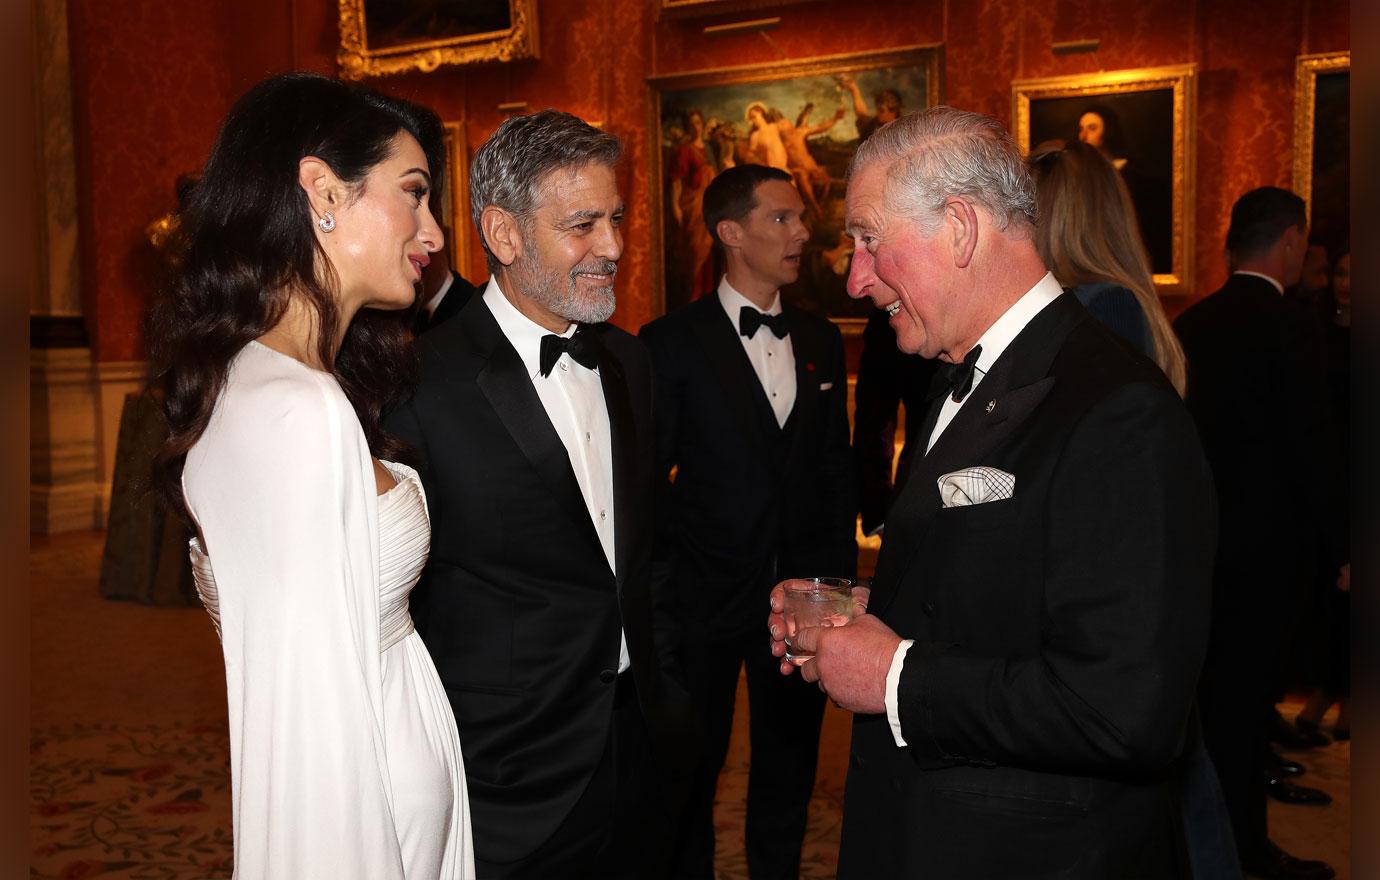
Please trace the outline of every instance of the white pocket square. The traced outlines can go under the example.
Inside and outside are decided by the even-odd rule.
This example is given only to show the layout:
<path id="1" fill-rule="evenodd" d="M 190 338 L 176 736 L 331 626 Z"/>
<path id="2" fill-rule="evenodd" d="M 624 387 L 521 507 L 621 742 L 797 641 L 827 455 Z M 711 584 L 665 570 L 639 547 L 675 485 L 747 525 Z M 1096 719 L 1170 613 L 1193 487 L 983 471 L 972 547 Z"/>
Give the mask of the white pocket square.
<path id="1" fill-rule="evenodd" d="M 824 382 L 819 385 L 819 391 L 826 391 L 831 389 L 835 386 L 833 382 Z"/>
<path id="2" fill-rule="evenodd" d="M 1013 475 L 992 467 L 979 466 L 959 470 L 939 476 L 937 482 L 944 508 L 972 505 L 1013 498 L 1015 479 Z"/>

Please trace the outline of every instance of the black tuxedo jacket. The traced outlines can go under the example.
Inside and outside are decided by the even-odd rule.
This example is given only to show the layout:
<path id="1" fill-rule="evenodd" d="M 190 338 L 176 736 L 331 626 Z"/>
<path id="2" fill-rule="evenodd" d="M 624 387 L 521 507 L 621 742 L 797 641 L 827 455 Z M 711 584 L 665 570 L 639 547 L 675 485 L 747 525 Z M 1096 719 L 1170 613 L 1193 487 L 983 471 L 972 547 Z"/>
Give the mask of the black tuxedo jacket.
<path id="1" fill-rule="evenodd" d="M 885 714 L 856 718 L 845 804 L 839 878 L 1160 878 L 1176 876 L 1179 847 L 1169 768 L 1182 746 L 1208 632 L 1214 516 L 1210 476 L 1189 414 L 1155 365 L 1120 343 L 1067 293 L 1041 311 L 1000 356 L 928 454 L 919 455 L 887 522 L 870 608 L 912 645 L 901 672 L 897 704 L 906 748 L 897 748 Z M 1015 476 L 1013 498 L 944 509 L 937 483 L 942 475 L 973 466 L 990 466 Z M 920 436 L 927 439 L 940 408 L 935 400 Z"/>
<path id="2" fill-rule="evenodd" d="M 435 663 L 455 713 L 465 763 L 477 858 L 487 862 L 509 862 L 529 855 L 566 817 L 599 763 L 612 718 L 621 625 L 626 636 L 638 696 L 654 747 L 664 759 L 676 755 L 672 735 L 688 716 L 688 699 L 662 678 L 655 652 L 650 570 L 652 556 L 653 448 L 650 369 L 646 352 L 634 337 L 608 324 L 592 325 L 604 345 L 599 367 L 611 428 L 617 577 L 610 569 L 567 455 L 522 363 L 481 297 L 475 296 L 458 315 L 418 340 L 423 373 L 413 399 L 390 416 L 386 426 L 419 453 L 432 526 L 431 553 L 423 579 L 412 595 L 412 616 Z"/>
<path id="3" fill-rule="evenodd" d="M 769 592 L 782 577 L 853 576 L 856 568 L 855 511 L 846 405 L 847 379 L 841 335 L 831 322 L 789 305 L 784 306 L 796 368 L 797 396 L 784 430 L 779 424 L 741 342 L 738 329 L 712 293 L 644 327 L 641 332 L 655 364 L 657 472 L 663 497 L 658 507 L 658 577 L 667 583 L 686 636 L 730 636 L 760 630 Z"/>
<path id="4" fill-rule="evenodd" d="M 1278 592 L 1270 601 L 1257 593 L 1264 586 L 1281 592 L 1300 568 L 1313 565 L 1314 525 L 1327 523 L 1339 477 L 1327 444 L 1329 413 L 1323 365 L 1315 321 L 1305 308 L 1281 295 L 1267 280 L 1253 276 L 1233 274 L 1223 287 L 1186 310 L 1175 322 L 1188 362 L 1187 404 L 1195 419 L 1216 483 L 1221 513 L 1219 556 L 1219 611 L 1249 606 L 1279 610 Z"/>
<path id="5" fill-rule="evenodd" d="M 482 293 L 484 287 L 474 285 L 453 270 L 451 274 L 452 280 L 451 285 L 431 316 L 419 311 L 414 322 L 414 332 L 419 335 L 436 327 L 458 314 L 471 299 Z"/>

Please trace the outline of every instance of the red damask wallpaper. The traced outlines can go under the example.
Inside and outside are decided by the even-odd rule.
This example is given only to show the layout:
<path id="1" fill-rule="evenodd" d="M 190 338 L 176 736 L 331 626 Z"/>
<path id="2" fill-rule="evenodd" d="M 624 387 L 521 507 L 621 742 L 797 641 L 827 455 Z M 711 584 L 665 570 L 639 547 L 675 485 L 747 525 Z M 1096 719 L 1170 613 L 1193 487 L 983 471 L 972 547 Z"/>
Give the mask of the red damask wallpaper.
<path id="1" fill-rule="evenodd" d="M 1211 292 L 1226 276 L 1221 254 L 1229 205 L 1242 191 L 1263 184 L 1291 184 L 1294 56 L 1349 48 L 1349 8 L 1345 0 L 1154 0 L 1128 5 L 1117 0 L 879 0 L 864 4 L 829 2 L 767 10 L 783 20 L 768 31 L 707 38 L 702 27 L 751 15 L 657 22 L 651 0 L 540 0 L 541 60 L 380 79 L 373 86 L 432 105 L 445 119 L 464 118 L 471 152 L 505 117 L 498 104 L 524 100 L 531 111 L 552 105 L 598 122 L 624 139 L 628 154 L 621 182 L 629 207 L 616 322 L 632 331 L 653 316 L 651 190 L 645 76 L 926 43 L 944 43 L 946 101 L 1009 121 L 1011 79 L 1197 62 L 1199 69 L 1195 296 Z M 334 73 L 338 37 L 333 0 L 129 0 L 118 5 L 92 0 L 69 0 L 84 306 L 99 361 L 141 360 L 140 317 L 150 282 L 151 257 L 142 234 L 147 224 L 173 207 L 173 181 L 202 163 L 222 117 L 237 94 L 267 73 L 295 69 Z M 1051 42 L 1099 39 L 1097 53 L 1054 56 Z M 483 278 L 482 256 L 475 247 L 469 277 Z M 1176 313 L 1186 301 L 1166 304 Z"/>

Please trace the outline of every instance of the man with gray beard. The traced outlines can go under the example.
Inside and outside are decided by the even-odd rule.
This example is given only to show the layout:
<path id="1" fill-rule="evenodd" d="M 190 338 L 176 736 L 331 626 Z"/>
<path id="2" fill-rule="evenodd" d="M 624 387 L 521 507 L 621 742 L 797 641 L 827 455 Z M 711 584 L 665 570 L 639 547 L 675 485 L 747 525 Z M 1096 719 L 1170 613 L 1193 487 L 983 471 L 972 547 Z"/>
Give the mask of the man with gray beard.
<path id="1" fill-rule="evenodd" d="M 673 620 L 655 605 L 651 591 L 653 464 L 650 359 L 637 339 L 611 325 L 624 205 L 615 180 L 620 141 L 565 113 L 550 110 L 506 120 L 476 154 L 470 173 L 471 208 L 492 278 L 454 318 L 418 340 L 422 377 L 412 398 L 389 416 L 387 427 L 416 450 L 431 517 L 432 539 L 428 568 L 412 597 L 412 616 L 434 660 L 457 719 L 471 805 L 478 876 L 485 878 L 648 877 L 665 875 L 670 821 L 685 789 L 684 747 L 675 738 L 688 728 L 688 698 L 670 674 Z M 395 798 L 437 780 L 393 779 Z"/>

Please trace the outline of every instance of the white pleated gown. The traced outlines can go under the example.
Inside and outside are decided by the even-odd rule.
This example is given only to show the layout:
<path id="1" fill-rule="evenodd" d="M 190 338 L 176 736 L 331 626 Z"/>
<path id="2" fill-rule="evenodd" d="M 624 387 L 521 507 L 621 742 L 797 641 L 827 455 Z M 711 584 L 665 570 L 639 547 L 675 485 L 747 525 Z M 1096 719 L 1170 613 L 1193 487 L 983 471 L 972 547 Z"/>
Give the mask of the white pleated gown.
<path id="1" fill-rule="evenodd" d="M 358 878 L 364 880 L 465 880 L 474 876 L 469 814 L 457 728 L 438 674 L 408 614 L 408 597 L 426 561 L 431 535 L 425 497 L 416 473 L 405 465 L 384 463 L 399 483 L 381 497 L 373 489 L 372 465 L 355 417 L 334 379 L 253 342 L 238 356 L 210 427 L 188 458 L 183 484 L 209 553 L 194 538 L 191 556 L 197 587 L 223 641 L 230 712 L 236 878 Z M 271 465 L 258 457 L 276 449 Z"/>

